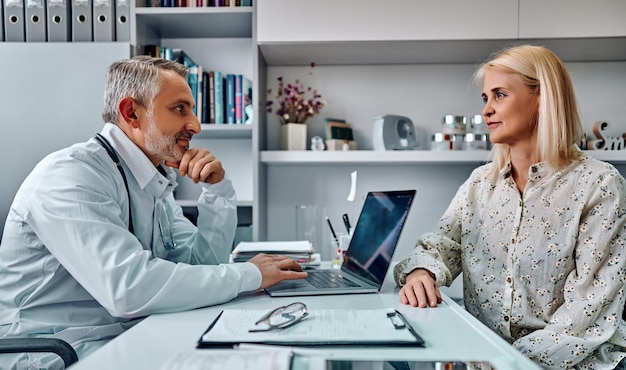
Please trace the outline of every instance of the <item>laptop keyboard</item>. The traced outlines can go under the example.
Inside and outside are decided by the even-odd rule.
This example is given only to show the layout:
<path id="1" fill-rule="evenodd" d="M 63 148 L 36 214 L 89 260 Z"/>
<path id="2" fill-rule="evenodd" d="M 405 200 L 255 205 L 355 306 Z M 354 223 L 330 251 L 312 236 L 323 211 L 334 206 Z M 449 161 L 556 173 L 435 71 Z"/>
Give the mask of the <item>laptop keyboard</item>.
<path id="1" fill-rule="evenodd" d="M 330 273 L 327 271 L 321 271 L 317 272 L 313 271 L 308 271 L 308 277 L 305 279 L 308 281 L 315 287 L 320 289 L 327 288 L 336 288 L 355 287 L 359 287 L 360 285 L 336 273 Z"/>

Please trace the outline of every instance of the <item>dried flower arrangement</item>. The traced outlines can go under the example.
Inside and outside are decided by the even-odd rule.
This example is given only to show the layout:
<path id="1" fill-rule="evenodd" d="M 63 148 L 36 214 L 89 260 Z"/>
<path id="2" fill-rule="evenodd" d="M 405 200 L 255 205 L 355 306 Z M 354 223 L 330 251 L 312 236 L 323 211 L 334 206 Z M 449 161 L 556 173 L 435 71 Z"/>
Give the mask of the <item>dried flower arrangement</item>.
<path id="1" fill-rule="evenodd" d="M 321 99 L 321 95 L 316 90 L 309 86 L 305 86 L 300 80 L 296 79 L 294 84 L 284 82 L 283 76 L 277 77 L 278 83 L 278 89 L 274 95 L 271 88 L 266 91 L 275 101 L 269 100 L 266 105 L 267 112 L 273 112 L 275 104 L 275 113 L 280 117 L 281 124 L 292 123 L 306 123 L 307 119 L 319 113 L 325 104 Z M 315 67 L 315 63 L 310 63 L 311 70 Z M 309 75 L 313 74 L 310 70 Z"/>

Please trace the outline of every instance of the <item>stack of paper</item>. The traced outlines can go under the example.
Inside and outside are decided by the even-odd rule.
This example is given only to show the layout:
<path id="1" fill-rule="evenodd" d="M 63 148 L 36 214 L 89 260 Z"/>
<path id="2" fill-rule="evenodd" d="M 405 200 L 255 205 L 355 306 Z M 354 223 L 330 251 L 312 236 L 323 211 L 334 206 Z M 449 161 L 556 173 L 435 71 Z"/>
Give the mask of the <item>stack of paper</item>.
<path id="1" fill-rule="evenodd" d="M 254 256 L 259 253 L 275 254 L 287 256 L 293 259 L 304 266 L 318 265 L 320 263 L 319 254 L 315 254 L 312 246 L 309 241 L 282 241 L 278 242 L 239 242 L 231 254 L 230 262 L 243 262 L 247 261 Z"/>

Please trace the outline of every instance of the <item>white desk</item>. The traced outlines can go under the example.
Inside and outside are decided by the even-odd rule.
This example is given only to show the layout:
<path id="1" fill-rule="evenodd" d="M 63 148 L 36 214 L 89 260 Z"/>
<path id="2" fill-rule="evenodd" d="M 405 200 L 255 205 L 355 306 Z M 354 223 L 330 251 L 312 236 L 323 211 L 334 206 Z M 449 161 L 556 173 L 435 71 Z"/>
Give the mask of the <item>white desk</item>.
<path id="1" fill-rule="evenodd" d="M 319 347 L 313 350 L 331 358 L 343 359 L 400 360 L 430 360 L 489 361 L 498 370 L 527 370 L 540 368 L 479 322 L 448 297 L 444 296 L 444 303 L 436 308 L 418 309 L 400 304 L 394 283 L 386 281 L 381 294 L 359 294 L 338 296 L 269 298 L 264 292 L 246 293 L 225 304 L 178 313 L 152 315 L 128 331 L 114 339 L 97 351 L 76 364 L 71 370 L 127 369 L 138 370 L 155 370 L 179 353 L 193 350 L 199 338 L 221 311 L 226 308 L 235 309 L 265 308 L 270 309 L 298 300 L 306 303 L 310 309 L 345 308 L 349 309 L 394 307 L 404 314 L 426 343 L 425 349 L 416 347 L 383 349 Z M 293 369 L 307 369 L 306 358 L 297 356 Z"/>

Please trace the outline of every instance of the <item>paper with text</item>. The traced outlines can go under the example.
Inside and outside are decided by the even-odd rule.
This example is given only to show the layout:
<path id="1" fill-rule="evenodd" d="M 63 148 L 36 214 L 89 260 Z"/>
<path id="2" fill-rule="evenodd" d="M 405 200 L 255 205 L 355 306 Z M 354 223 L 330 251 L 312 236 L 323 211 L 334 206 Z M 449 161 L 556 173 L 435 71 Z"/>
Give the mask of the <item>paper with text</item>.
<path id="1" fill-rule="evenodd" d="M 218 321 L 201 338 L 201 342 L 216 342 L 287 343 L 381 343 L 391 342 L 396 343 L 417 343 L 418 339 L 410 331 L 408 326 L 401 329 L 396 328 L 387 314 L 395 311 L 389 308 L 381 309 L 367 309 L 363 310 L 341 309 L 310 310 L 308 317 L 293 326 L 284 329 L 264 332 L 248 332 L 248 330 L 256 327 L 255 322 L 269 311 L 253 309 L 247 310 L 224 310 Z"/>
<path id="2" fill-rule="evenodd" d="M 163 365 L 159 370 L 221 370 L 225 369 L 254 370 L 289 370 L 291 365 L 292 352 L 288 350 L 264 349 L 266 350 L 247 350 L 243 351 L 229 350 L 198 350 L 181 353 L 170 360 Z"/>

